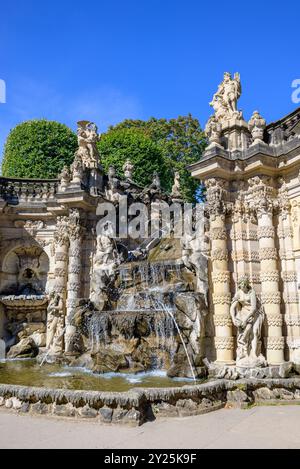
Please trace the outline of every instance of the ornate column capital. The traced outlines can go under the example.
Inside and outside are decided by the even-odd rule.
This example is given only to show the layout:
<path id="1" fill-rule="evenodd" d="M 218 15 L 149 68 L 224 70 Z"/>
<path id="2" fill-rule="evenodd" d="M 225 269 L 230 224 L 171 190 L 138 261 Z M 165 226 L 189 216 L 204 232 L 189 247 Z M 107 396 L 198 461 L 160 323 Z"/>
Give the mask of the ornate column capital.
<path id="1" fill-rule="evenodd" d="M 207 197 L 206 195 L 207 203 L 207 209 L 211 219 L 216 219 L 217 215 L 218 216 L 226 217 L 225 216 L 228 212 L 229 208 L 228 197 L 228 181 L 222 179 L 210 178 L 205 183 L 207 190 Z"/>

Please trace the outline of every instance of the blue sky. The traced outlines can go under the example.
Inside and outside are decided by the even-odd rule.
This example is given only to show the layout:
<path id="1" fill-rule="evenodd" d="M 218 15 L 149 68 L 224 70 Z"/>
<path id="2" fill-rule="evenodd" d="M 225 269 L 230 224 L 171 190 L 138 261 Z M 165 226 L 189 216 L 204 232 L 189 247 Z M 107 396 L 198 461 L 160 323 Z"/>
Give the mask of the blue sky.
<path id="1" fill-rule="evenodd" d="M 268 121 L 273 121 L 294 110 L 298 106 L 291 101 L 292 80 L 300 78 L 299 35 L 300 5 L 299 0 L 280 2 L 268 0 L 253 1 L 147 0 L 90 0 L 86 2 L 75 0 L 15 0 L 10 2 L 1 2 L 1 16 L 0 41 L 1 46 L 0 79 L 5 80 L 7 88 L 7 104 L 0 104 L 0 154 L 5 139 L 10 129 L 23 120 L 42 117 L 60 121 L 75 129 L 77 120 L 88 119 L 95 121 L 103 132 L 108 126 L 126 118 L 173 117 L 191 112 L 204 125 L 211 112 L 208 103 L 222 78 L 224 71 L 240 71 L 243 88 L 243 93 L 239 106 L 247 119 L 257 108 Z"/>

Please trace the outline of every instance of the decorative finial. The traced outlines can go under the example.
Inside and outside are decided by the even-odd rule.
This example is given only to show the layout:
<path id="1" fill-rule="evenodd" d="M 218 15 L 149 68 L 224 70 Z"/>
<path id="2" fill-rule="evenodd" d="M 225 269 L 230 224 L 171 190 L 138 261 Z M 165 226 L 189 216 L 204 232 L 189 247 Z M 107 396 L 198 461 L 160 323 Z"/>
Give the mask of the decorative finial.
<path id="1" fill-rule="evenodd" d="M 262 117 L 258 111 L 254 111 L 254 112 L 248 124 L 250 132 L 251 132 L 253 140 L 253 142 L 251 146 L 261 143 L 265 143 L 263 140 L 264 136 L 264 132 L 266 127 L 266 120 Z"/>

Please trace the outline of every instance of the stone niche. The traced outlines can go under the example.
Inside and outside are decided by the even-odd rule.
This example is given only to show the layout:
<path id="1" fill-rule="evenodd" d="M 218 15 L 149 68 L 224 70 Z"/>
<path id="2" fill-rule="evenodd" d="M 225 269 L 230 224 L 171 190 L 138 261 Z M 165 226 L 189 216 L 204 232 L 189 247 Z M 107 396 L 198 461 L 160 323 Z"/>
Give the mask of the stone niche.
<path id="1" fill-rule="evenodd" d="M 49 260 L 47 255 L 40 246 L 33 246 L 26 247 L 17 247 L 11 250 L 5 255 L 2 265 L 2 274 L 0 302 L 1 306 L 0 313 L 0 322 L 1 336 L 5 342 L 8 350 L 9 348 L 8 357 L 12 358 L 19 357 L 28 357 L 35 356 L 38 352 L 38 347 L 44 347 L 46 344 L 46 332 L 47 310 L 48 299 L 45 294 L 49 267 Z"/>
<path id="2" fill-rule="evenodd" d="M 47 276 L 49 269 L 49 260 L 47 255 L 40 246 L 32 246 L 30 247 L 17 247 L 9 252 L 4 258 L 2 268 L 1 295 L 8 295 L 12 294 L 16 295 L 37 295 L 45 293 L 47 280 Z"/>

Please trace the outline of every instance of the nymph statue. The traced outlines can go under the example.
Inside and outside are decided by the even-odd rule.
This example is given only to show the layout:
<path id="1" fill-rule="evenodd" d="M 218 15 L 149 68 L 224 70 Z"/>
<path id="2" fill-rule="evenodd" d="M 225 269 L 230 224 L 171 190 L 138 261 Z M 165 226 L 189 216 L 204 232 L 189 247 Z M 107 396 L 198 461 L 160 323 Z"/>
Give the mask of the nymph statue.
<path id="1" fill-rule="evenodd" d="M 50 296 L 50 299 L 47 311 L 47 337 L 46 346 L 53 354 L 57 354 L 62 353 L 63 349 L 64 320 L 63 303 L 62 297 L 58 293 L 52 292 Z"/>
<path id="2" fill-rule="evenodd" d="M 196 280 L 196 292 L 205 294 L 206 301 L 208 301 L 207 296 L 208 296 L 207 275 L 207 258 L 205 254 L 203 240 L 201 240 L 197 233 L 192 234 L 186 233 L 181 237 L 182 260 L 184 264 L 187 269 L 194 273 Z"/>
<path id="3" fill-rule="evenodd" d="M 91 282 L 91 294 L 90 299 L 98 310 L 103 310 L 108 298 L 107 291 L 107 286 L 113 281 L 117 267 L 120 265 L 121 260 L 114 242 L 107 232 L 107 234 L 102 233 L 97 236 L 97 248 L 93 263 L 93 272 Z"/>
<path id="4" fill-rule="evenodd" d="M 258 305 L 257 297 L 255 291 L 250 285 L 248 277 L 240 278 L 238 285 L 238 290 L 232 302 L 230 312 L 233 323 L 237 329 L 237 366 L 254 368 L 255 367 L 263 367 L 267 366 L 266 360 L 261 353 L 261 333 L 265 315 L 262 307 Z"/>

